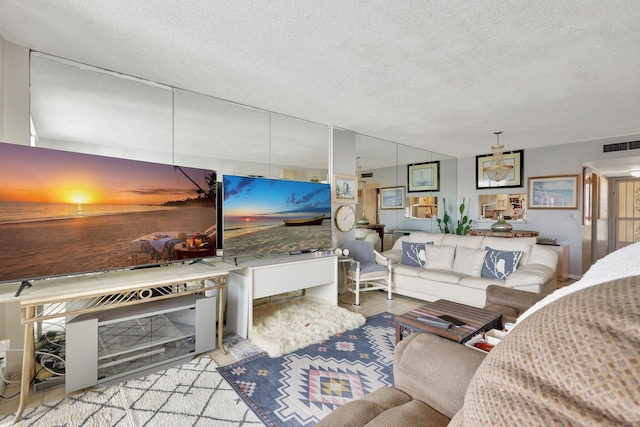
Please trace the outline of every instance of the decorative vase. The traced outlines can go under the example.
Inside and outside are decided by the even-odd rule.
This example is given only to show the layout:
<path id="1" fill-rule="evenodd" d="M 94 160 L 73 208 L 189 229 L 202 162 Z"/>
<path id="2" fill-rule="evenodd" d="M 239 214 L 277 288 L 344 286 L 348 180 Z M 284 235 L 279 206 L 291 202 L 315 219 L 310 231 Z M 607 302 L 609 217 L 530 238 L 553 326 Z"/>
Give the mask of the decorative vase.
<path id="1" fill-rule="evenodd" d="M 498 221 L 490 226 L 493 231 L 498 231 L 507 232 L 512 230 L 512 225 L 505 221 L 503 213 L 503 211 L 499 211 L 498 217 Z"/>
<path id="2" fill-rule="evenodd" d="M 368 226 L 370 223 L 369 219 L 365 217 L 365 212 L 363 212 L 361 218 L 357 220 L 358 225 L 361 226 Z"/>

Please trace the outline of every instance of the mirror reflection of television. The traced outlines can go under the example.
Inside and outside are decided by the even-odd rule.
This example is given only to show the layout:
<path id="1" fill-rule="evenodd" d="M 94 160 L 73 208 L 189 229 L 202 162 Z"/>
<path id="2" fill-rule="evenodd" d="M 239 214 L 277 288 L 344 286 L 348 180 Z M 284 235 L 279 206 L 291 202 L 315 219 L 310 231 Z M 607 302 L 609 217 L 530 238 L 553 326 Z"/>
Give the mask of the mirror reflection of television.
<path id="1" fill-rule="evenodd" d="M 210 170 L 122 159 L 10 144 L 0 143 L 0 273 L 0 282 L 11 282 L 97 271 L 148 266 L 177 262 L 176 247 L 197 233 L 206 236 L 200 248 L 216 248 L 216 173 Z M 197 258 L 198 251 L 193 251 L 188 258 Z"/>
<path id="2" fill-rule="evenodd" d="M 331 193 L 329 184 L 254 177 L 224 175 L 223 180 L 224 256 L 261 255 L 271 255 L 295 253 L 331 247 Z"/>

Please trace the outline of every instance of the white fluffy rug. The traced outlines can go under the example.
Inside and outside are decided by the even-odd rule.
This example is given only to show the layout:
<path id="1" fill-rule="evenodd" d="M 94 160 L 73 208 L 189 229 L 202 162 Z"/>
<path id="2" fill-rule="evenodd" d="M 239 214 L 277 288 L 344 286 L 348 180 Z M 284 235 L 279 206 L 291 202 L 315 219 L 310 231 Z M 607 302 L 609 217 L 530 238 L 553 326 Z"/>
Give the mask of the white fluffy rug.
<path id="1" fill-rule="evenodd" d="M 238 394 L 217 371 L 215 362 L 208 357 L 202 357 L 185 364 L 106 388 L 97 388 L 50 403 L 26 409 L 21 420 L 13 426 L 21 427 L 30 426 L 38 427 L 113 426 L 123 427 L 154 426 L 220 426 L 247 427 L 263 425 Z M 0 426 L 11 426 L 13 415 L 0 419 Z"/>
<path id="2" fill-rule="evenodd" d="M 255 307 L 253 315 L 253 327 L 249 337 L 254 344 L 263 350 L 271 357 L 277 357 L 304 347 L 311 344 L 321 342 L 336 334 L 362 326 L 366 321 L 364 316 L 317 298 L 307 297 L 302 297 L 278 303 L 269 303 Z"/>

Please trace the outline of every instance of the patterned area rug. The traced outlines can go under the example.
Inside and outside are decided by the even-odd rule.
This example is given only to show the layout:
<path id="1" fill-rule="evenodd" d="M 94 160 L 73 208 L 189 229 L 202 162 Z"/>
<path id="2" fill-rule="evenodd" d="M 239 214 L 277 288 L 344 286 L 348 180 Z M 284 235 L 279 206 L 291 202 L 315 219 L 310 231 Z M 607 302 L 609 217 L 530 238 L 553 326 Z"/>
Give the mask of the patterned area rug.
<path id="1" fill-rule="evenodd" d="M 395 339 L 394 314 L 383 313 L 368 318 L 366 324 L 358 328 L 335 335 L 326 341 L 312 345 L 277 358 L 272 358 L 263 353 L 217 369 L 267 426 L 311 426 L 342 404 L 358 399 L 380 387 L 393 385 L 393 374 L 392 370 Z"/>
<path id="2" fill-rule="evenodd" d="M 120 427 L 157 426 L 261 426 L 262 423 L 217 371 L 215 362 L 208 357 L 202 357 L 185 364 L 109 387 L 99 388 L 36 407 L 26 409 L 21 420 L 15 426 L 35 426 L 39 427 L 68 426 L 116 426 Z M 0 419 L 0 426 L 11 425 L 14 414 Z"/>

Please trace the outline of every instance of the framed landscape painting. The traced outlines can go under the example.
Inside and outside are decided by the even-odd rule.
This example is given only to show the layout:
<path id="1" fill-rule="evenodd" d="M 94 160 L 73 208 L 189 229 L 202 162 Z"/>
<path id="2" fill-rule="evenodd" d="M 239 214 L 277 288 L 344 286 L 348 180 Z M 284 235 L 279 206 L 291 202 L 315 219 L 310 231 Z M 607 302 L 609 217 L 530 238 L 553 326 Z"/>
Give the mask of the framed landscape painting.
<path id="1" fill-rule="evenodd" d="M 403 209 L 405 197 L 404 196 L 404 187 L 388 187 L 386 188 L 381 188 L 381 209 Z"/>
<path id="2" fill-rule="evenodd" d="M 439 178 L 440 176 L 439 171 L 440 161 L 435 161 L 433 162 L 429 162 L 413 164 L 409 164 L 407 167 L 408 181 L 408 192 L 439 191 Z"/>
<path id="3" fill-rule="evenodd" d="M 528 180 L 528 208 L 533 209 L 579 209 L 579 189 L 580 175 L 563 175 L 561 176 L 550 176 L 530 177 Z"/>
<path id="4" fill-rule="evenodd" d="M 356 176 L 334 175 L 334 180 L 333 201 L 338 202 L 357 203 L 357 195 Z"/>

